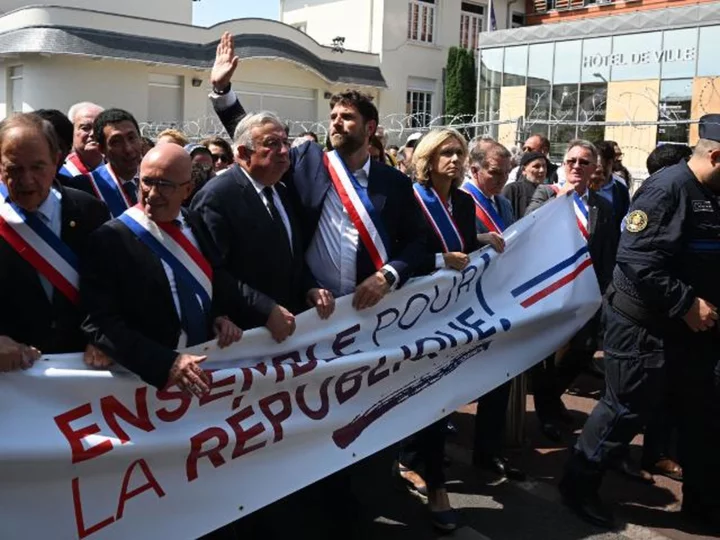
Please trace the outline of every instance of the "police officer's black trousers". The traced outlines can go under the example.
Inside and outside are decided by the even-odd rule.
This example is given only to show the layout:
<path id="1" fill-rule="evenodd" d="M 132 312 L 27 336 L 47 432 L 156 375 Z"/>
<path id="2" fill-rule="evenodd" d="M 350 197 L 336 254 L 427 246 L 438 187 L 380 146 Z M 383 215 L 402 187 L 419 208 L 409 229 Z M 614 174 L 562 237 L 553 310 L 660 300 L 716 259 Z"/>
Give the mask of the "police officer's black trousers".
<path id="1" fill-rule="evenodd" d="M 710 334 L 693 336 L 693 345 L 669 343 L 667 347 L 668 361 L 670 365 L 673 383 L 680 387 L 680 433 L 679 442 L 680 460 L 683 467 L 683 507 L 720 512 L 720 469 L 718 462 L 720 455 L 720 388 L 718 379 L 714 376 L 720 360 L 720 338 L 713 342 Z"/>
<path id="2" fill-rule="evenodd" d="M 661 338 L 646 329 L 637 325 L 606 304 L 603 313 L 605 320 L 604 359 L 606 388 L 603 396 L 590 415 L 576 444 L 575 453 L 568 464 L 566 480 L 575 484 L 583 482 L 587 489 L 595 490 L 599 488 L 603 473 L 611 461 L 625 453 L 631 440 L 642 431 L 650 412 L 656 409 L 666 392 L 667 379 Z"/>

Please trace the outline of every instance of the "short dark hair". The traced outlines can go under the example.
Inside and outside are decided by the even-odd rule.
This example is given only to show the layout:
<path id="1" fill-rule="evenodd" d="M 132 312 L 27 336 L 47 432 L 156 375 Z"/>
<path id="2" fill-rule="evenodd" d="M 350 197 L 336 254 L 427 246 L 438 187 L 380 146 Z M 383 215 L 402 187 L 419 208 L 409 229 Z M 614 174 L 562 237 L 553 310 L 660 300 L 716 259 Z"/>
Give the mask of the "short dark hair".
<path id="1" fill-rule="evenodd" d="M 214 145 L 220 147 L 230 160 L 233 156 L 233 151 L 231 146 L 226 140 L 221 137 L 215 136 L 216 137 L 205 138 L 200 144 L 204 146 L 209 148 L 210 145 Z"/>
<path id="2" fill-rule="evenodd" d="M 616 158 L 615 147 L 614 149 L 615 143 L 612 141 L 605 140 L 595 143 L 595 148 L 597 149 L 598 157 L 607 162 L 614 162 Z"/>
<path id="3" fill-rule="evenodd" d="M 140 129 L 136 120 L 132 114 L 124 110 L 116 108 L 112 108 L 103 111 L 97 116 L 93 124 L 93 136 L 101 147 L 105 147 L 106 141 L 104 131 L 104 127 L 111 124 L 117 124 L 124 121 L 128 121 L 134 124 L 139 136 L 140 134 Z"/>
<path id="4" fill-rule="evenodd" d="M 318 138 L 317 134 L 311 131 L 302 131 L 298 136 L 298 138 L 302 137 L 309 136 L 317 143 L 318 142 Z"/>
<path id="5" fill-rule="evenodd" d="M 530 139 L 531 138 L 536 137 L 540 139 L 541 147 L 547 149 L 549 152 L 550 148 L 550 141 L 548 137 L 541 133 L 532 133 L 526 140 Z"/>
<path id="6" fill-rule="evenodd" d="M 60 150 L 56 133 L 51 123 L 35 113 L 17 113 L 0 122 L 0 151 L 1 151 L 4 139 L 10 130 L 16 128 L 27 128 L 34 129 L 40 133 L 44 138 L 53 157 L 57 155 Z"/>
<path id="7" fill-rule="evenodd" d="M 649 174 L 653 174 L 662 168 L 670 166 L 689 159 L 693 151 L 688 145 L 682 144 L 661 144 L 651 152 L 646 161 L 646 166 Z"/>
<path id="8" fill-rule="evenodd" d="M 66 157 L 72 149 L 74 129 L 72 123 L 64 113 L 56 109 L 39 109 L 33 113 L 53 125 L 61 153 Z"/>
<path id="9" fill-rule="evenodd" d="M 355 107 L 366 122 L 372 120 L 379 124 L 379 114 L 377 109 L 372 101 L 372 97 L 367 94 L 354 90 L 347 90 L 344 92 L 334 94 L 330 100 L 330 108 L 331 110 L 338 104 Z"/>
<path id="10" fill-rule="evenodd" d="M 398 146 L 393 144 L 388 146 L 388 150 L 394 150 L 399 151 L 399 147 Z"/>

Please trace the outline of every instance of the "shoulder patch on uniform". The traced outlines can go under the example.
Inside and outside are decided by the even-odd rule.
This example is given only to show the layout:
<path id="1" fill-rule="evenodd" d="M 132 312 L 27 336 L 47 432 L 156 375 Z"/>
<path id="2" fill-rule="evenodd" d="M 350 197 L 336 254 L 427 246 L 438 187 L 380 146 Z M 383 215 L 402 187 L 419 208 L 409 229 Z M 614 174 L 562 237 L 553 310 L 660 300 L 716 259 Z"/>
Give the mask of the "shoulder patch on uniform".
<path id="1" fill-rule="evenodd" d="M 635 233 L 643 231 L 647 227 L 648 223 L 648 218 L 647 214 L 643 211 L 639 210 L 634 210 L 627 216 L 626 221 L 626 230 L 629 232 Z"/>
<path id="2" fill-rule="evenodd" d="M 696 200 L 692 201 L 693 211 L 697 213 L 700 212 L 704 212 L 713 213 L 714 211 L 711 201 L 702 201 Z"/>

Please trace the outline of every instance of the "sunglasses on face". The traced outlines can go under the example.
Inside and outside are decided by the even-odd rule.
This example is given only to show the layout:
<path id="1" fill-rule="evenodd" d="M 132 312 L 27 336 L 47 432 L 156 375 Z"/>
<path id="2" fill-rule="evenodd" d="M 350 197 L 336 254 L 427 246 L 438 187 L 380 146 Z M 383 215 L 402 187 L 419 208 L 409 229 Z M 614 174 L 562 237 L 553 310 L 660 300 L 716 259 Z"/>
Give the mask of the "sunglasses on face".
<path id="1" fill-rule="evenodd" d="M 587 167 L 587 166 L 591 165 L 591 162 L 585 159 L 579 158 L 570 158 L 565 160 L 565 164 L 571 167 L 575 166 L 576 165 L 583 167 Z"/>
<path id="2" fill-rule="evenodd" d="M 214 162 L 221 161 L 224 163 L 229 163 L 229 157 L 224 154 L 212 154 L 213 163 Z"/>

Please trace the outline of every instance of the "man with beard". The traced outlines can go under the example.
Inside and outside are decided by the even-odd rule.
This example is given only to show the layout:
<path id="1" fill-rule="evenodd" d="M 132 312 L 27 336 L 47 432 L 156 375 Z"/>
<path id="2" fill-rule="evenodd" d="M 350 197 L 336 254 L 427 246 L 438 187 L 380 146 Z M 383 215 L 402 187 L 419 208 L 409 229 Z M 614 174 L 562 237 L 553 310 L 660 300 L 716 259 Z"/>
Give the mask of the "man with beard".
<path id="1" fill-rule="evenodd" d="M 561 189 L 554 185 L 539 185 L 526 211 L 527 215 L 557 196 L 569 196 L 573 197 L 580 232 L 588 242 L 588 249 L 602 294 L 611 282 L 620 230 L 613 216 L 613 209 L 609 202 L 589 188 L 589 182 L 598 164 L 598 155 L 595 146 L 584 140 L 570 141 L 564 160 L 565 185 Z M 590 363 L 598 347 L 598 338 L 600 322 L 600 311 L 572 338 L 567 346 L 534 369 L 532 375 L 534 400 L 543 433 L 552 440 L 557 441 L 562 437 L 559 427 L 560 422 L 567 423 L 571 421 L 561 397 L 577 377 Z"/>
<path id="2" fill-rule="evenodd" d="M 307 245 L 306 258 L 312 272 L 319 284 L 333 293 L 335 297 L 353 294 L 353 306 L 357 309 L 372 307 L 387 293 L 401 284 L 411 275 L 424 249 L 424 221 L 413 195 L 411 181 L 399 171 L 370 159 L 368 143 L 378 124 L 378 112 L 369 97 L 356 91 L 349 91 L 332 96 L 330 102 L 330 138 L 334 151 L 325 154 L 319 146 L 308 142 L 289 151 L 290 166 L 282 179 L 301 208 L 302 228 Z M 214 91 L 213 104 L 226 129 L 232 134 L 245 113 L 235 94 L 231 92 L 231 80 L 239 60 L 235 55 L 233 38 L 227 31 L 221 38 L 211 76 Z M 352 216 L 371 216 L 357 221 Z M 358 227 L 369 234 L 359 235 Z M 353 200 L 363 208 L 353 207 Z"/>
<path id="3" fill-rule="evenodd" d="M 352 295 L 352 305 L 359 310 L 373 307 L 388 293 L 412 275 L 425 254 L 425 221 L 415 200 L 410 179 L 386 164 L 370 159 L 369 142 L 378 124 L 378 112 L 369 97 L 356 91 L 348 91 L 331 97 L 329 136 L 333 149 L 326 154 L 315 142 L 307 142 L 289 151 L 289 167 L 281 179 L 298 208 L 306 260 L 319 286 L 330 291 L 335 297 Z M 353 485 L 370 479 L 369 467 L 385 467 L 389 473 L 394 452 L 389 453 L 332 475 L 319 483 L 303 490 L 306 509 L 319 508 L 325 513 L 314 520 L 325 528 L 312 537 L 333 538 L 346 537 L 350 531 L 360 537 L 367 537 L 353 524 L 357 502 L 352 498 Z M 225 33 L 221 38 L 211 76 L 214 91 L 211 97 L 216 111 L 229 133 L 233 133 L 245 113 L 235 94 L 231 92 L 231 79 L 239 61 L 235 55 L 232 35 Z"/>
<path id="4" fill-rule="evenodd" d="M 720 338 L 717 328 L 720 286 L 717 275 L 720 262 L 720 114 L 704 115 L 699 122 L 699 141 L 690 160 L 657 171 L 632 202 L 620 243 L 612 286 L 608 292 L 604 309 L 605 326 L 604 353 L 606 392 L 587 420 L 559 486 L 565 502 L 585 520 L 604 527 L 613 525 L 612 514 L 602 503 L 597 493 L 609 462 L 619 453 L 623 453 L 665 394 L 670 380 L 679 393 L 680 438 L 679 443 L 684 476 L 682 512 L 688 519 L 708 525 L 707 533 L 716 532 L 720 529 L 720 496 L 717 489 L 720 473 L 716 463 L 717 448 L 720 443 L 720 404 L 714 380 L 718 370 Z"/>
<path id="5" fill-rule="evenodd" d="M 72 151 L 66 158 L 59 174 L 64 177 L 72 178 L 78 176 L 88 176 L 103 163 L 103 155 L 97 142 L 93 137 L 93 124 L 98 115 L 103 111 L 102 107 L 90 102 L 83 102 L 73 105 L 68 112 L 68 117 L 73 126 Z"/>
<path id="6" fill-rule="evenodd" d="M 138 170 L 142 156 L 142 140 L 137 122 L 129 112 L 119 109 L 108 109 L 98 115 L 93 124 L 93 136 L 107 162 L 98 167 L 88 175 L 83 174 L 68 181 L 67 185 L 86 192 L 104 201 L 108 207 L 112 216 L 117 217 L 138 202 Z"/>

